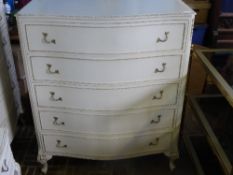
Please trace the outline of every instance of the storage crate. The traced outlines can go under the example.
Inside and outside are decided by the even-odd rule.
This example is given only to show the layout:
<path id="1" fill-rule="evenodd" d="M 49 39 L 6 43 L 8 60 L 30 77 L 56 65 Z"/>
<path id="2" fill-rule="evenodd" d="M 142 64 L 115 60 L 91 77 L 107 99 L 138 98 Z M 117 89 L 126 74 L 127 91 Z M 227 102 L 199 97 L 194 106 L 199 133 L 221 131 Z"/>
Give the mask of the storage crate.
<path id="1" fill-rule="evenodd" d="M 203 45 L 205 34 L 207 29 L 207 25 L 196 25 L 194 28 L 193 33 L 192 44 L 196 44 Z"/>
<path id="2" fill-rule="evenodd" d="M 209 11 L 211 7 L 211 3 L 209 1 L 203 0 L 184 0 L 184 2 L 188 5 L 197 13 L 195 18 L 195 22 L 196 24 L 200 24 L 207 23 L 207 22 Z"/>

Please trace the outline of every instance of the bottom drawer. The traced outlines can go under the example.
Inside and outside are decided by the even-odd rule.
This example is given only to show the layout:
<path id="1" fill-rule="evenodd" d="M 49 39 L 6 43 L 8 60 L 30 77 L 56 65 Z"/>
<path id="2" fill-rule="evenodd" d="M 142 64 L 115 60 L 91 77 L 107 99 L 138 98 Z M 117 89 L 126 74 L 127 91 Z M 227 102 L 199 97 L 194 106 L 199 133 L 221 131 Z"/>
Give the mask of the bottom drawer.
<path id="1" fill-rule="evenodd" d="M 79 137 L 57 136 L 51 135 L 44 135 L 44 140 L 46 152 L 53 154 L 68 154 L 74 156 L 85 158 L 98 159 L 115 159 L 125 157 L 129 157 L 133 156 L 146 154 L 152 152 L 161 152 L 168 149 L 170 144 L 171 137 L 171 133 L 163 133 L 161 134 L 152 134 L 136 136 L 117 138 L 101 138 L 87 137 L 83 138 Z"/>

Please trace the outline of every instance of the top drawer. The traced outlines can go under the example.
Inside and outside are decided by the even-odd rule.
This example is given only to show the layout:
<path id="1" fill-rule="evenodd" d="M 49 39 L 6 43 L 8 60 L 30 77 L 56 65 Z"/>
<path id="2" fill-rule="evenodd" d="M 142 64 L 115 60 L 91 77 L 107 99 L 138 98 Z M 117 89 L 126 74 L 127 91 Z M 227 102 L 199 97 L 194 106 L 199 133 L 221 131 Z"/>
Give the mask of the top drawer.
<path id="1" fill-rule="evenodd" d="M 185 22 L 181 23 L 170 23 L 172 24 L 165 23 L 153 25 L 141 26 L 107 27 L 83 27 L 73 26 L 51 25 L 26 25 L 26 31 L 28 47 L 29 51 L 38 51 L 75 53 L 105 54 L 128 53 L 146 52 L 162 50 L 162 51 L 171 50 L 183 50 L 185 27 Z"/>

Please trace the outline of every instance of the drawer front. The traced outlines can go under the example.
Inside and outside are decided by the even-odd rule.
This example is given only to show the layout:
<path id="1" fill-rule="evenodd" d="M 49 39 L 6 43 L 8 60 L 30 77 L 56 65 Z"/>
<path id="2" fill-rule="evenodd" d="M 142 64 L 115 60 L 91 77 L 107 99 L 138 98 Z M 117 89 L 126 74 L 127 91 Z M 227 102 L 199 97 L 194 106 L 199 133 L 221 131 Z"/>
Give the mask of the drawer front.
<path id="1" fill-rule="evenodd" d="M 145 52 L 161 50 L 179 50 L 183 49 L 185 28 L 185 23 L 171 23 L 170 24 L 166 23 L 162 23 L 155 25 L 140 26 L 112 27 L 84 27 L 72 26 L 50 25 L 26 25 L 26 32 L 29 51 L 51 51 L 73 53 L 128 53 Z"/>
<path id="2" fill-rule="evenodd" d="M 170 143 L 171 135 L 166 133 L 158 135 L 147 135 L 131 137 L 113 139 L 113 138 L 109 139 L 93 138 L 78 138 L 63 136 L 58 136 L 44 135 L 44 140 L 46 152 L 55 153 L 59 153 L 77 155 L 84 157 L 92 157 L 96 159 L 105 159 L 124 156 L 155 151 L 157 150 L 159 151 L 168 149 Z"/>
<path id="3" fill-rule="evenodd" d="M 40 118 L 43 131 L 44 130 L 55 130 L 76 132 L 92 134 L 118 134 L 134 132 L 141 132 L 146 130 L 172 128 L 173 118 L 174 114 L 174 110 L 159 110 L 155 111 L 147 111 L 129 114 L 121 114 L 113 116 L 95 115 L 74 114 L 68 113 L 46 112 L 40 112 Z"/>
<path id="4" fill-rule="evenodd" d="M 114 89 L 87 89 L 62 87 L 44 86 L 35 86 L 38 105 L 40 107 L 58 107 L 88 110 L 119 110 L 140 108 L 159 105 L 167 105 L 176 103 L 177 90 L 178 84 L 166 84 L 162 85 L 154 85 L 143 87 L 128 88 Z"/>
<path id="5" fill-rule="evenodd" d="M 32 68 L 34 80 L 44 80 L 67 81 L 74 82 L 97 83 L 108 83 L 127 82 L 142 81 L 146 80 L 169 79 L 176 79 L 179 77 L 179 73 L 181 61 L 181 56 L 166 56 L 162 57 L 156 57 L 139 59 L 127 60 L 109 60 L 105 61 L 87 60 L 62 59 L 60 58 L 31 57 Z"/>

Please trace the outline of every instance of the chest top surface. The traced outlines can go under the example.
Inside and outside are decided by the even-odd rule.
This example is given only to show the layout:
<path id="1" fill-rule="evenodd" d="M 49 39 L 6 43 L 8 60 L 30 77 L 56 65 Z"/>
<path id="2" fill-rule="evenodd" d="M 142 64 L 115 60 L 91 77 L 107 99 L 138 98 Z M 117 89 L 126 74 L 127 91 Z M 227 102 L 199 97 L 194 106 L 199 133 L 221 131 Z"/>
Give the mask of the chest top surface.
<path id="1" fill-rule="evenodd" d="M 77 17 L 75 16 L 84 17 L 100 17 L 98 18 L 105 17 L 123 17 L 138 16 L 169 15 L 174 15 L 191 14 L 194 12 L 180 0 L 71 0 L 67 1 L 61 0 L 33 0 L 17 14 L 20 16 L 27 16 L 31 15 L 36 16 L 64 16 Z"/>

